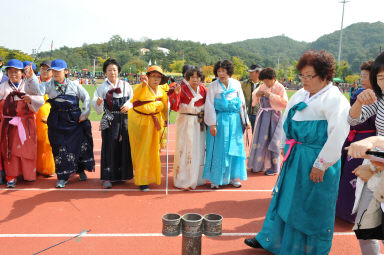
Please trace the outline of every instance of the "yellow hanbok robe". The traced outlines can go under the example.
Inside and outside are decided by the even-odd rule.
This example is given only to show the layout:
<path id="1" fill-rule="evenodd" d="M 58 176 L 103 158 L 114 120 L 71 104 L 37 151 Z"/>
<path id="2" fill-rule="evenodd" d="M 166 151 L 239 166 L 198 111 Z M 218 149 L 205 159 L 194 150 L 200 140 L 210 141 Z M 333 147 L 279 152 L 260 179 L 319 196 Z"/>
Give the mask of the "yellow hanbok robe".
<path id="1" fill-rule="evenodd" d="M 37 143 L 37 167 L 36 169 L 37 173 L 48 176 L 55 174 L 55 165 L 51 146 L 48 137 L 48 130 L 47 121 L 51 106 L 47 101 L 39 110 L 36 114 L 36 121 Z M 49 98 L 46 94 L 44 97 L 45 101 Z"/>
<path id="2" fill-rule="evenodd" d="M 133 107 L 128 112 L 128 130 L 130 142 L 135 184 L 139 186 L 152 183 L 161 184 L 160 144 L 163 136 L 165 135 L 164 128 L 167 116 L 168 104 L 168 97 L 167 95 L 168 85 L 161 85 L 157 87 L 156 93 L 147 85 L 139 84 L 134 86 L 133 90 L 134 92 L 131 101 Z M 134 106 L 139 102 L 148 102 L 139 106 Z M 160 125 L 155 126 L 155 117 Z"/>

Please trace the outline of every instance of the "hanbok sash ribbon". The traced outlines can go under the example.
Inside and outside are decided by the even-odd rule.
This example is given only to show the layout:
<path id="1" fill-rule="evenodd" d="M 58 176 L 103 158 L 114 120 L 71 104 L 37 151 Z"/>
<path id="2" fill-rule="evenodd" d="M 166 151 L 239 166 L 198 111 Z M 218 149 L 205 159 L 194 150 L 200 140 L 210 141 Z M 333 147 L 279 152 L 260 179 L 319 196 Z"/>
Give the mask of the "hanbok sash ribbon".
<path id="1" fill-rule="evenodd" d="M 139 114 L 144 115 L 151 116 L 152 118 L 156 129 L 159 131 L 161 130 L 161 126 L 156 116 L 156 114 L 159 114 L 157 113 L 153 113 L 149 114 L 141 112 L 133 108 L 134 111 Z"/>
<path id="2" fill-rule="evenodd" d="M 18 134 L 21 142 L 23 145 L 26 139 L 26 135 L 24 127 L 22 121 L 21 117 L 15 116 L 17 117 L 13 117 L 9 122 L 9 124 L 10 124 L 17 127 L 18 129 Z"/>
<path id="3" fill-rule="evenodd" d="M 286 141 L 287 146 L 288 144 L 289 146 L 288 150 L 282 162 L 283 164 L 286 161 L 289 156 L 294 145 L 298 143 L 299 144 L 303 144 L 299 142 L 298 142 L 294 139 L 291 139 L 289 140 Z"/>
<path id="4" fill-rule="evenodd" d="M 155 113 L 151 113 L 149 114 L 141 112 L 135 109 L 134 108 L 137 107 L 150 103 L 157 101 L 161 101 L 161 98 L 156 98 L 156 100 L 144 101 L 140 101 L 138 100 L 132 103 L 133 106 L 133 110 L 137 113 L 143 115 L 151 116 L 152 118 L 156 129 L 159 131 L 161 130 L 161 126 L 159 122 L 159 121 L 156 116 L 159 112 Z"/>
<path id="5" fill-rule="evenodd" d="M 348 138 L 348 142 L 352 142 L 354 139 L 356 134 L 361 133 L 374 133 L 375 135 L 376 131 L 377 130 L 359 130 L 361 131 L 354 130 L 350 130 L 349 134 L 347 140 Z"/>
<path id="6" fill-rule="evenodd" d="M 119 94 L 121 93 L 121 89 L 118 87 L 119 88 L 114 88 L 109 90 L 106 94 L 106 101 L 107 107 L 109 111 L 112 111 L 113 94 L 114 93 Z"/>

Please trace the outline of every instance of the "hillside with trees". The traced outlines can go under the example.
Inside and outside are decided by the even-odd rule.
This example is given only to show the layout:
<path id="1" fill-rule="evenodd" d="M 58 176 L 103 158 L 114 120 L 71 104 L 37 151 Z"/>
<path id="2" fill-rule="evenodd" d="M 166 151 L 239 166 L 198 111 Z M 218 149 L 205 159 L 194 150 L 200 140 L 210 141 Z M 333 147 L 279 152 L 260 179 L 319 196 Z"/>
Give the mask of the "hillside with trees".
<path id="1" fill-rule="evenodd" d="M 265 67 L 269 66 L 277 69 L 279 77 L 290 79 L 295 78 L 295 64 L 302 53 L 309 49 L 324 49 L 330 52 L 337 58 L 340 31 L 336 31 L 322 36 L 315 41 L 310 43 L 296 41 L 283 35 L 266 38 L 253 39 L 225 44 L 220 43 L 212 44 L 206 44 L 197 42 L 166 39 L 153 40 L 149 39 L 138 41 L 122 38 L 118 35 L 113 36 L 108 42 L 97 44 L 89 44 L 85 43 L 80 47 L 70 48 L 65 46 L 51 52 L 42 52 L 37 55 L 35 61 L 39 63 L 46 59 L 64 58 L 72 70 L 80 70 L 85 68 L 93 71 L 93 64 L 99 72 L 103 63 L 109 57 L 117 59 L 122 65 L 122 71 L 126 73 L 134 73 L 144 71 L 149 63 L 161 65 L 167 72 L 180 72 L 183 63 L 201 66 L 206 70 L 206 74 L 211 74 L 213 64 L 219 59 L 230 59 L 235 62 L 235 72 L 239 77 L 247 74 L 246 67 L 254 63 L 258 63 Z M 374 23 L 356 23 L 345 28 L 343 32 L 343 41 L 342 60 L 337 69 L 337 76 L 344 78 L 349 75 L 358 73 L 360 64 L 364 61 L 375 58 L 380 51 L 380 47 L 384 48 L 384 22 Z M 11 51 L 0 47 L 0 53 L 5 60 L 15 57 L 25 60 L 31 60 L 32 56 L 16 51 Z"/>

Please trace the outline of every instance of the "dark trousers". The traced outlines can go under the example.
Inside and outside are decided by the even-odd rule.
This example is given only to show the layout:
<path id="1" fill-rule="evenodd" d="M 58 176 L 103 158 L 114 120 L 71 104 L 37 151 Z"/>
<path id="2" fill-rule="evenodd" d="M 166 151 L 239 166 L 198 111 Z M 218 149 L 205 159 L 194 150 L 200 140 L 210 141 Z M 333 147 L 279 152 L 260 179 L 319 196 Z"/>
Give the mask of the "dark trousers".
<path id="1" fill-rule="evenodd" d="M 255 121 L 257 116 L 255 115 L 249 115 L 249 119 L 251 123 L 252 129 L 252 135 L 254 130 L 255 125 Z"/>

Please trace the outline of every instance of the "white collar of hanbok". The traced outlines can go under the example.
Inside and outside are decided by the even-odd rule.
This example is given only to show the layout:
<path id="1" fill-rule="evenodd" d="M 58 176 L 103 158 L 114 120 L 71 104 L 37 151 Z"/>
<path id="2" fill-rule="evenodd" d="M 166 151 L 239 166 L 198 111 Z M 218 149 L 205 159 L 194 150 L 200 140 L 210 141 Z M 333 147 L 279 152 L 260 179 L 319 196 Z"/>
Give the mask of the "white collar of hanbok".
<path id="1" fill-rule="evenodd" d="M 158 95 L 158 89 L 160 88 L 157 88 L 156 92 L 148 85 L 150 84 L 147 85 L 150 90 L 155 96 L 156 98 Z M 160 85 L 159 84 L 159 86 L 160 86 Z"/>
<path id="2" fill-rule="evenodd" d="M 20 91 L 22 90 L 24 84 L 24 80 L 22 79 L 17 85 L 17 87 L 10 79 L 9 81 L 12 86 L 11 87 L 13 90 Z"/>
<path id="3" fill-rule="evenodd" d="M 199 90 L 199 84 L 197 87 L 197 92 L 195 92 L 195 91 L 191 86 L 185 79 L 184 81 L 188 88 L 190 90 L 194 97 L 198 97 L 200 94 L 200 90 L 199 92 L 200 88 Z"/>
<path id="4" fill-rule="evenodd" d="M 331 81 L 330 83 L 314 95 L 310 97 L 309 98 L 310 93 L 307 91 L 305 91 L 305 97 L 304 101 L 307 105 L 308 104 L 323 94 L 331 88 L 332 88 L 333 84 Z"/>
<path id="5" fill-rule="evenodd" d="M 106 81 L 108 85 L 112 88 L 116 88 L 119 87 L 120 80 L 118 79 L 117 79 L 115 84 L 114 85 L 111 81 L 110 82 L 108 78 L 106 78 Z"/>

